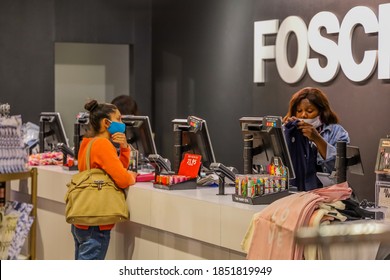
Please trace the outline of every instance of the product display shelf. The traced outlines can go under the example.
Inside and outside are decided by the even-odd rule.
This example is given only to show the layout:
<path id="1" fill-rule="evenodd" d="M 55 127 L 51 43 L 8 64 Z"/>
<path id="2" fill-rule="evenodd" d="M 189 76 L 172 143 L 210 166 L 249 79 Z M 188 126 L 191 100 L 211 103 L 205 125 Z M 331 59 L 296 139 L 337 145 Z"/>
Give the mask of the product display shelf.
<path id="1" fill-rule="evenodd" d="M 154 183 L 153 186 L 155 188 L 167 190 L 183 190 L 192 189 L 196 189 L 197 187 L 196 179 L 192 179 L 187 181 L 169 185 L 160 184 Z"/>
<path id="2" fill-rule="evenodd" d="M 28 179 L 31 178 L 31 193 L 30 200 L 33 207 L 30 215 L 34 217 L 34 221 L 31 227 L 29 234 L 29 244 L 28 248 L 29 256 L 19 256 L 20 259 L 25 259 L 25 258 L 33 260 L 37 259 L 36 258 L 36 228 L 37 220 L 36 222 L 37 216 L 37 174 L 38 176 L 37 168 L 32 168 L 28 171 L 24 172 L 4 174 L 0 174 L 0 183 L 5 190 L 5 185 L 8 181 Z M 6 197 L 5 192 L 3 197 Z"/>
<path id="3" fill-rule="evenodd" d="M 270 204 L 276 200 L 282 198 L 291 194 L 288 190 L 284 190 L 284 191 L 277 192 L 263 195 L 259 196 L 250 197 L 246 197 L 239 195 L 233 194 L 232 197 L 233 201 L 236 202 L 254 205 L 265 205 Z"/>

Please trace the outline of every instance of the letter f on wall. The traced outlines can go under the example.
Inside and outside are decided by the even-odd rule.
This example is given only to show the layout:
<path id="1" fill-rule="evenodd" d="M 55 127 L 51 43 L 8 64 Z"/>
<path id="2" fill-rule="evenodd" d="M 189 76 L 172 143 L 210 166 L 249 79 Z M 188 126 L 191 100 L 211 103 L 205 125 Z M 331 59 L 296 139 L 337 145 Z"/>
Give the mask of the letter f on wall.
<path id="1" fill-rule="evenodd" d="M 265 59 L 275 59 L 275 45 L 265 45 L 265 35 L 275 34 L 278 32 L 279 24 L 279 20 L 275 19 L 276 20 L 259 21 L 254 23 L 254 83 L 265 83 Z"/>

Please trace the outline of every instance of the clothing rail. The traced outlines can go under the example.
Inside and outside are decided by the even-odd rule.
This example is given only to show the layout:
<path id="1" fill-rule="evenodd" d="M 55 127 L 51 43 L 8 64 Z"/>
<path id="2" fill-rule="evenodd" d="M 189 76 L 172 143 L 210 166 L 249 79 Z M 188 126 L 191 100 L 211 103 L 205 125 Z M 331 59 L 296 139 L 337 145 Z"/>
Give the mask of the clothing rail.
<path id="1" fill-rule="evenodd" d="M 323 255 L 325 259 L 330 259 L 329 246 L 333 244 L 341 244 L 339 243 L 348 244 L 373 243 L 390 244 L 390 223 L 375 221 L 356 221 L 346 222 L 323 226 L 315 228 L 307 227 L 303 227 L 297 230 L 295 237 L 297 243 L 305 246 L 308 245 L 316 245 L 321 247 L 323 251 Z"/>

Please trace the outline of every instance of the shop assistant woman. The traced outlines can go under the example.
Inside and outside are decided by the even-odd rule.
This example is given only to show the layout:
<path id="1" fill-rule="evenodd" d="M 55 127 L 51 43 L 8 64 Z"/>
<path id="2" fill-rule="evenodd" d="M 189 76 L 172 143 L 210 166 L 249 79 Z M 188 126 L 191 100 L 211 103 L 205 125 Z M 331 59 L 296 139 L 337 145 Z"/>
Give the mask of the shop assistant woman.
<path id="1" fill-rule="evenodd" d="M 125 130 L 125 126 L 121 121 L 121 114 L 115 105 L 107 103 L 99 103 L 95 100 L 92 100 L 83 106 L 89 112 L 90 130 L 91 135 L 84 137 L 81 143 L 78 156 L 79 161 L 78 166 L 80 172 L 86 170 L 86 154 L 88 145 L 93 139 L 90 155 L 90 167 L 103 169 L 112 179 L 119 188 L 126 188 L 135 183 L 136 173 L 127 170 L 129 164 L 130 152 L 130 148 L 126 141 Z M 71 229 L 75 243 L 75 259 L 86 260 L 100 260 L 104 259 L 109 245 L 111 229 L 114 227 L 114 224 L 94 226 L 89 226 L 72 224 Z M 120 148 L 119 157 L 113 143 L 119 144 Z"/>
<path id="2" fill-rule="evenodd" d="M 335 169 L 336 149 L 336 142 L 341 141 L 349 143 L 350 139 L 348 133 L 339 123 L 339 119 L 335 112 L 331 109 L 329 101 L 325 93 L 318 88 L 311 87 L 307 87 L 300 90 L 293 95 L 289 103 L 289 108 L 287 113 L 283 120 L 285 124 L 285 133 L 288 146 L 290 151 L 296 177 L 290 184 L 297 186 L 298 190 L 305 191 L 321 187 L 323 185 L 317 176 L 317 172 L 331 173 Z"/>

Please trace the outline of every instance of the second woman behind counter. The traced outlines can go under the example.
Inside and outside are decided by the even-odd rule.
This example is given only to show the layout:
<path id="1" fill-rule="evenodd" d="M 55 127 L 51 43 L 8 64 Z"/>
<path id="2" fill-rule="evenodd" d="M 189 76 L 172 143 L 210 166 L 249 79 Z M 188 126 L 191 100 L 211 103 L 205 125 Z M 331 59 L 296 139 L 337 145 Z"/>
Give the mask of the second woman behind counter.
<path id="1" fill-rule="evenodd" d="M 136 102 L 131 96 L 127 95 L 122 95 L 115 97 L 111 102 L 111 104 L 115 105 L 118 109 L 122 115 L 139 115 L 138 106 Z"/>

